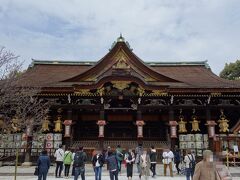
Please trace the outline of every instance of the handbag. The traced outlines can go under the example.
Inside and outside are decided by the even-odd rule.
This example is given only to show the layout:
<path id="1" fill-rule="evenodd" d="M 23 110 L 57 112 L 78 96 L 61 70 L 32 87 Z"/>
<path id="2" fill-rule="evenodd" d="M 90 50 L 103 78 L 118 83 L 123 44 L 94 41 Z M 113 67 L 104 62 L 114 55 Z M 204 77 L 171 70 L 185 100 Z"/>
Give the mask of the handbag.
<path id="1" fill-rule="evenodd" d="M 186 175 L 186 165 L 183 163 L 181 163 L 180 166 L 180 174 L 185 175 Z"/>
<path id="2" fill-rule="evenodd" d="M 34 175 L 37 176 L 39 175 L 39 168 L 37 167 L 35 167 Z"/>

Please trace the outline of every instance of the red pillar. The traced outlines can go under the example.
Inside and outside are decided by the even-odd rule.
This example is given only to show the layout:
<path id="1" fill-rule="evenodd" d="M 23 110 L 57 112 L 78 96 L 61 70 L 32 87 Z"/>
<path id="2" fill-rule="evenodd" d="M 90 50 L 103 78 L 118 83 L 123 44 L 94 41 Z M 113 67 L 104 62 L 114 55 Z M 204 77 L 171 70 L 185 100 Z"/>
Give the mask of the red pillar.
<path id="1" fill-rule="evenodd" d="M 178 125 L 177 121 L 170 121 L 169 123 L 170 127 L 170 131 L 171 143 L 171 148 L 172 150 L 175 149 L 176 142 L 177 136 L 177 125 Z"/>

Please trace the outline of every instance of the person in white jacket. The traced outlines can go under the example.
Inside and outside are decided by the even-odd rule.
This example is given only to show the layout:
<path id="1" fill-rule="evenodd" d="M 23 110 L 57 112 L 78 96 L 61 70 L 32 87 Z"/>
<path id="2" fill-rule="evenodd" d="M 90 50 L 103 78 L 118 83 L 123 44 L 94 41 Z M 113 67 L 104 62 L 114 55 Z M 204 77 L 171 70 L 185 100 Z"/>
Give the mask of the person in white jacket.
<path id="1" fill-rule="evenodd" d="M 59 147 L 56 151 L 54 155 L 55 159 L 56 157 L 56 162 L 55 177 L 57 178 L 59 177 L 60 179 L 63 168 L 64 152 L 63 148 L 62 150 L 62 145 L 59 145 Z"/>
<path id="2" fill-rule="evenodd" d="M 168 148 L 167 147 L 164 151 L 162 156 L 163 156 L 164 172 L 164 176 L 166 176 L 167 167 L 169 167 L 170 171 L 170 176 L 173 177 L 172 162 L 172 161 L 174 157 L 174 155 L 172 151 Z"/>

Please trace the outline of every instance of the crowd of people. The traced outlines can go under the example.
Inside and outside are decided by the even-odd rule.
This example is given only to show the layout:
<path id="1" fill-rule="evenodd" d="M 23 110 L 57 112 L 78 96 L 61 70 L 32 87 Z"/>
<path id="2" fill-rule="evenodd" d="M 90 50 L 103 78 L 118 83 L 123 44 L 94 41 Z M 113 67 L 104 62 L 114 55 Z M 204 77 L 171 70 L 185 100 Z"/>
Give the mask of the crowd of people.
<path id="1" fill-rule="evenodd" d="M 93 168 L 95 175 L 95 180 L 101 180 L 102 174 L 102 169 L 105 164 L 107 169 L 109 172 L 110 180 L 118 180 L 118 176 L 122 169 L 122 164 L 124 164 L 126 168 L 126 173 L 128 180 L 131 180 L 133 176 L 133 165 L 136 164 L 139 179 L 144 178 L 145 180 L 152 176 L 153 178 L 156 177 L 157 152 L 153 145 L 150 149 L 144 149 L 141 143 L 136 148 L 134 153 L 133 149 L 128 149 L 125 153 L 119 144 L 113 151 L 109 146 L 106 151 L 96 150 L 93 153 L 91 159 Z M 166 176 L 167 175 L 167 171 L 169 168 L 169 173 L 172 178 L 173 176 L 173 168 L 175 168 L 178 174 L 185 174 L 187 180 L 193 179 L 194 180 L 215 180 L 217 176 L 214 169 L 213 160 L 213 153 L 209 150 L 204 151 L 203 156 L 203 160 L 196 164 L 196 160 L 194 154 L 189 150 L 186 151 L 186 155 L 182 157 L 179 149 L 176 147 L 173 152 L 168 148 L 164 149 L 161 157 L 164 169 L 163 175 Z M 55 176 L 57 179 L 62 177 L 63 166 L 64 168 L 64 177 L 68 179 L 71 175 L 74 176 L 74 180 L 77 180 L 80 175 L 82 180 L 85 180 L 85 164 L 87 160 L 87 156 L 82 146 L 77 149 L 78 150 L 72 151 L 69 149 L 64 150 L 61 144 L 54 154 L 56 163 Z M 50 160 L 45 149 L 40 156 L 37 162 L 38 167 L 39 171 L 38 176 L 38 180 L 46 180 L 47 175 L 50 164 Z M 180 169 L 179 165 L 183 161 L 185 169 Z M 72 166 L 72 170 L 70 175 L 70 167 Z"/>

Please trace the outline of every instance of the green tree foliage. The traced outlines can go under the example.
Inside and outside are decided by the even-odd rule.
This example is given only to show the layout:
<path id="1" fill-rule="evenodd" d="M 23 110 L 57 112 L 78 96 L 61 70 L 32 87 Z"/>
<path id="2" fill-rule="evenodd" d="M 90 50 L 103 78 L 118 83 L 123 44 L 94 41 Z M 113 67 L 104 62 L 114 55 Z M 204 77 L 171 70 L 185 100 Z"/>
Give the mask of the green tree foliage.
<path id="1" fill-rule="evenodd" d="M 224 68 L 220 73 L 220 77 L 225 79 L 234 80 L 240 80 L 240 60 L 238 60 L 234 63 L 226 63 Z"/>

